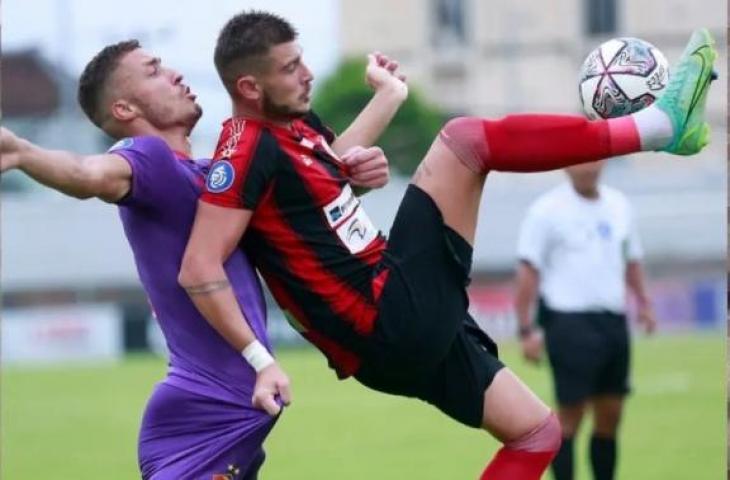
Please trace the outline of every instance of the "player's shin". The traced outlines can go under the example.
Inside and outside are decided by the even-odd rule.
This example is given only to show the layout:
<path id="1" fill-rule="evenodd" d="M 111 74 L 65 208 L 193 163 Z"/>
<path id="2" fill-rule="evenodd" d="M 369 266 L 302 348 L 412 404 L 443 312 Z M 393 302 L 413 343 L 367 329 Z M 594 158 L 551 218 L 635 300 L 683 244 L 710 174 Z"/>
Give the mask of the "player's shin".
<path id="1" fill-rule="evenodd" d="M 653 148 L 653 143 L 644 146 L 634 116 L 607 120 L 591 121 L 579 116 L 539 114 L 519 114 L 493 120 L 470 117 L 461 117 L 449 121 L 440 133 L 440 138 L 469 169 L 481 174 L 491 170 L 517 172 L 534 172 L 560 169 L 569 166 Z M 664 138 L 661 128 L 647 133 L 647 138 L 660 135 Z"/>

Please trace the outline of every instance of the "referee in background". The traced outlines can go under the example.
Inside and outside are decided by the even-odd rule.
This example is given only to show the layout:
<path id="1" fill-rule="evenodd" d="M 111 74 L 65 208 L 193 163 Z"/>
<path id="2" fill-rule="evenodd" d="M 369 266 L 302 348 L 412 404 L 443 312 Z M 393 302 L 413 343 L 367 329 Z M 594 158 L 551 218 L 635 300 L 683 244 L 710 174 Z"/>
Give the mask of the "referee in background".
<path id="1" fill-rule="evenodd" d="M 631 290 L 637 302 L 639 323 L 649 334 L 656 328 L 656 321 L 647 294 L 640 260 L 642 253 L 629 202 L 621 192 L 599 183 L 603 162 L 575 165 L 566 170 L 569 180 L 541 196 L 531 205 L 521 227 L 518 245 L 516 308 L 523 354 L 531 362 L 539 363 L 545 344 L 551 369 L 563 436 L 562 446 L 552 465 L 555 480 L 573 480 L 573 441 L 586 411 L 593 411 L 593 430 L 590 443 L 590 460 L 595 480 L 613 480 L 617 458 L 617 433 L 625 398 L 629 391 L 630 342 L 626 316 L 626 289 Z"/>

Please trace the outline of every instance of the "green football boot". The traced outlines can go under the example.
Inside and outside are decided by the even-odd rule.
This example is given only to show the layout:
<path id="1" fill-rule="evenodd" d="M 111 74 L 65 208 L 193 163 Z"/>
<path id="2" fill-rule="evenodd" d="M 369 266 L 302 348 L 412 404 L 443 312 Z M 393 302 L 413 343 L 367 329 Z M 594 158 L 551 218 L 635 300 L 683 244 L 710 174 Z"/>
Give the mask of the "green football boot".
<path id="1" fill-rule="evenodd" d="M 712 68 L 717 54 L 714 48 L 714 41 L 707 28 L 694 31 L 683 53 L 670 76 L 670 80 L 663 95 L 654 103 L 671 118 L 674 135 L 671 142 L 660 150 L 679 155 L 691 155 L 699 152 L 710 141 L 710 128 L 704 117 L 707 94 L 711 82 L 716 76 Z"/>

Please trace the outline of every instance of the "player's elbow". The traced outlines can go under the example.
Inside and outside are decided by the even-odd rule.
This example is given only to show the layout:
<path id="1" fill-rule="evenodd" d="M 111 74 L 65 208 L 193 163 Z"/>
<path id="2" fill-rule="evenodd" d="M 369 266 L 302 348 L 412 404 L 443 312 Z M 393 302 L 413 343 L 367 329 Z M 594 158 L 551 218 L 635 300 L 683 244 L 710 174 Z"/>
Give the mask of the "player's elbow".
<path id="1" fill-rule="evenodd" d="M 178 284 L 184 288 L 201 283 L 206 281 L 206 273 L 210 268 L 210 264 L 204 256 L 189 250 L 185 252 L 183 257 L 178 275 Z"/>

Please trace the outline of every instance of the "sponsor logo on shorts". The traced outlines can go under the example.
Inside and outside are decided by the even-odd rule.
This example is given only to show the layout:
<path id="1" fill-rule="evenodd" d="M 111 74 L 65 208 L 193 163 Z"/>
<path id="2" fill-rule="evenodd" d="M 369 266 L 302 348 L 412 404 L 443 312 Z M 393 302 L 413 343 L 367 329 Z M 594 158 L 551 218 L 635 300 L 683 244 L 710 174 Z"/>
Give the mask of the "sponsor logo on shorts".
<path id="1" fill-rule="evenodd" d="M 208 174 L 206 184 L 207 190 L 213 193 L 220 193 L 226 191 L 232 186 L 235 176 L 235 172 L 231 163 L 226 160 L 220 160 L 213 165 Z"/>
<path id="2" fill-rule="evenodd" d="M 132 147 L 135 141 L 131 138 L 124 138 L 120 140 L 119 140 L 108 149 L 108 152 L 112 152 L 117 150 L 126 149 Z"/>

